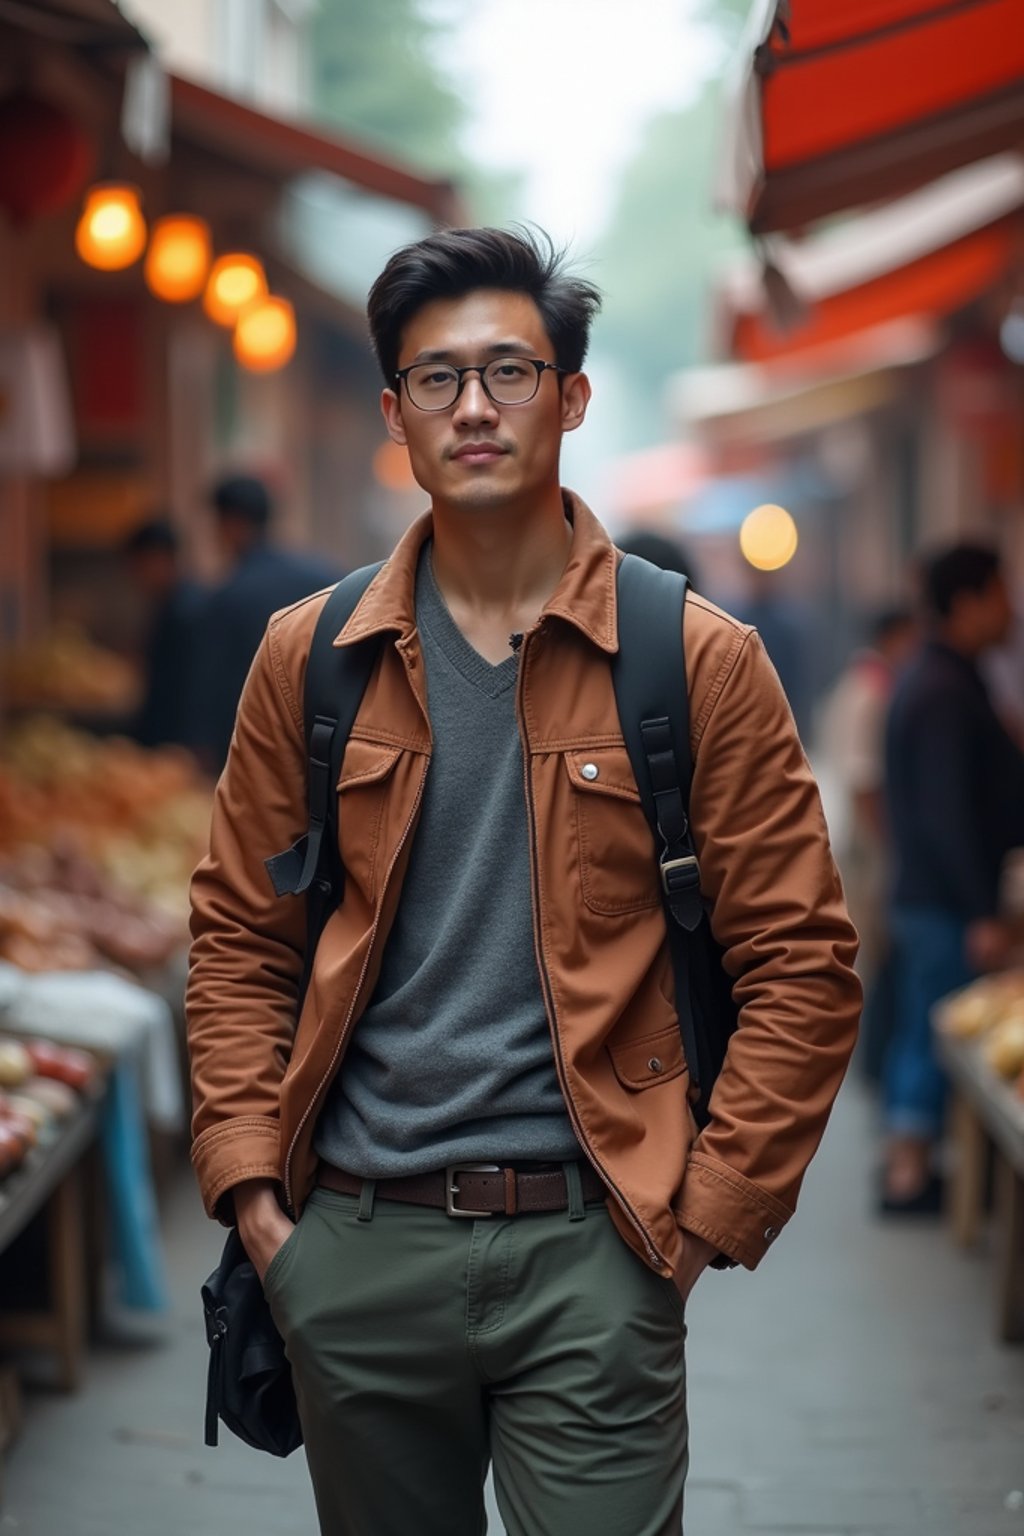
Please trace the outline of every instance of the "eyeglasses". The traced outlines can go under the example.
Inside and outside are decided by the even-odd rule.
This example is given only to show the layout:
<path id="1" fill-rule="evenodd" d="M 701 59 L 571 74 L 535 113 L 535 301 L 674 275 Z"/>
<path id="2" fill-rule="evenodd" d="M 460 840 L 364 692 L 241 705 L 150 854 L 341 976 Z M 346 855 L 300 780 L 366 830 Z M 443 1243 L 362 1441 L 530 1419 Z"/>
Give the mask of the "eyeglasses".
<path id="1" fill-rule="evenodd" d="M 529 403 L 538 393 L 542 374 L 549 370 L 560 374 L 567 371 L 550 362 L 516 356 L 495 359 L 485 365 L 468 365 L 464 367 L 438 363 L 417 364 L 397 371 L 395 377 L 399 385 L 403 381 L 411 403 L 422 411 L 443 411 L 453 406 L 462 393 L 467 375 L 474 372 L 479 374 L 484 391 L 492 402 L 499 405 L 516 405 Z"/>

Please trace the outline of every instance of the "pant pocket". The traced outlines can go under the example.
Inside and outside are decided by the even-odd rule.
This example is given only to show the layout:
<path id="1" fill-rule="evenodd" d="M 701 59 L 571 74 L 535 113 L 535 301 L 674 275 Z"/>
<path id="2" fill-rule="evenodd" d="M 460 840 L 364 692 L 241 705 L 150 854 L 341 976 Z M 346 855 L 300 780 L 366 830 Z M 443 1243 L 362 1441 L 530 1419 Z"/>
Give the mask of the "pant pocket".
<path id="1" fill-rule="evenodd" d="M 263 1277 L 263 1287 L 264 1295 L 269 1299 L 272 1292 L 276 1290 L 282 1272 L 292 1256 L 299 1230 L 300 1223 L 296 1223 L 292 1230 L 272 1257 Z"/>

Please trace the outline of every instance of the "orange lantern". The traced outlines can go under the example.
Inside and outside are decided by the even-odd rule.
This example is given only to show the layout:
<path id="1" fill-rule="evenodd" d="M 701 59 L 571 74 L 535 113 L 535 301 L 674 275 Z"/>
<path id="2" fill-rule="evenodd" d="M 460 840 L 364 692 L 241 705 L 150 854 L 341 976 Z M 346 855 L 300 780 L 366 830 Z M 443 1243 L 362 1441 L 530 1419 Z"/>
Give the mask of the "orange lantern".
<path id="1" fill-rule="evenodd" d="M 204 290 L 211 259 L 211 238 L 209 226 L 202 219 L 189 215 L 167 215 L 154 223 L 144 269 L 146 282 L 156 297 L 171 303 L 185 303 L 197 298 Z"/>
<path id="2" fill-rule="evenodd" d="M 208 316 L 217 323 L 228 327 L 234 326 L 244 308 L 267 295 L 267 281 L 262 265 L 255 257 L 245 253 L 235 252 L 219 257 L 211 270 L 204 297 L 204 308 Z"/>
<path id="3" fill-rule="evenodd" d="M 295 351 L 297 336 L 294 309 L 290 302 L 280 297 L 268 296 L 251 304 L 239 318 L 234 337 L 234 347 L 236 358 L 243 367 L 255 372 L 269 372 L 280 368 L 288 362 Z"/>
<path id="4" fill-rule="evenodd" d="M 75 235 L 76 251 L 86 264 L 104 271 L 120 270 L 132 265 L 141 256 L 146 244 L 147 228 L 140 206 L 140 194 L 136 187 L 118 183 L 99 183 L 89 189 Z"/>

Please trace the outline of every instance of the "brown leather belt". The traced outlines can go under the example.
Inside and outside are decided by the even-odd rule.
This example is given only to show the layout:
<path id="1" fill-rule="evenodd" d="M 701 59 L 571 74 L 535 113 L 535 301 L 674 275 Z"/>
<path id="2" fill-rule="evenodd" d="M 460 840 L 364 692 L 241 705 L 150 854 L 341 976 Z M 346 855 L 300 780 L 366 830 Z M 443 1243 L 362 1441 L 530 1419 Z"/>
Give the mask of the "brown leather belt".
<path id="1" fill-rule="evenodd" d="M 569 1198 L 565 1174 L 560 1168 L 547 1171 L 530 1171 L 493 1165 L 455 1164 L 441 1171 L 405 1178 L 391 1178 L 374 1181 L 375 1197 L 445 1210 L 449 1216 L 467 1218 L 561 1211 L 568 1208 Z M 321 1186 L 339 1193 L 360 1196 L 364 1180 L 321 1162 L 317 1181 Z M 607 1190 L 590 1164 L 579 1164 L 583 1201 L 603 1200 Z"/>

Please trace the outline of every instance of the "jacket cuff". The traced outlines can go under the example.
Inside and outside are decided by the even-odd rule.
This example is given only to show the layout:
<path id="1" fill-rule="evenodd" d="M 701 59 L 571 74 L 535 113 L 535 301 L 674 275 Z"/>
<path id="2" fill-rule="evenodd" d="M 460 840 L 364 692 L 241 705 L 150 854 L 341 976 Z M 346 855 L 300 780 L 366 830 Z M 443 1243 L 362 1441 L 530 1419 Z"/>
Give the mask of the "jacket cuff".
<path id="1" fill-rule="evenodd" d="M 724 1255 L 752 1271 L 756 1267 L 793 1213 L 788 1207 L 725 1164 L 702 1153 L 694 1152 L 688 1158 L 685 1176 L 673 1212 L 678 1225 L 712 1243 Z"/>
<path id="2" fill-rule="evenodd" d="M 252 1178 L 269 1178 L 280 1181 L 279 1126 L 277 1119 L 251 1116 L 237 1118 L 207 1129 L 195 1141 L 191 1154 L 204 1206 L 208 1215 L 228 1224 L 232 1221 L 232 1201 L 222 1201 L 222 1196 L 235 1185 Z"/>

